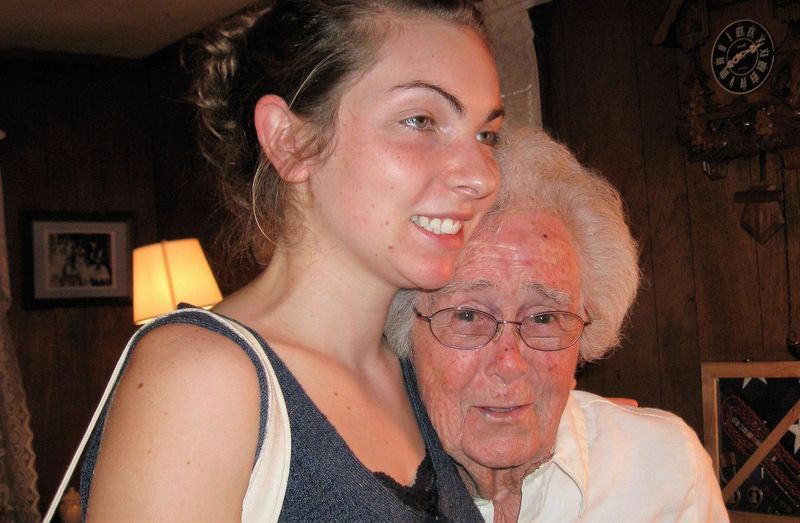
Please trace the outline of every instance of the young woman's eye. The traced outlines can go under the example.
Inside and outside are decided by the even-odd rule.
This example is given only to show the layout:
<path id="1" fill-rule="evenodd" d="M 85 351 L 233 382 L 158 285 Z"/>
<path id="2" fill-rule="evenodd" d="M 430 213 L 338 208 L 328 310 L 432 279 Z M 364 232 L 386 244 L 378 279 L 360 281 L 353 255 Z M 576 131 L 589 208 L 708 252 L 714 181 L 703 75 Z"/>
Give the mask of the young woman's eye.
<path id="1" fill-rule="evenodd" d="M 479 142 L 490 146 L 495 146 L 498 142 L 498 133 L 494 131 L 482 131 L 477 134 L 477 138 Z"/>
<path id="2" fill-rule="evenodd" d="M 432 119 L 426 116 L 416 115 L 405 119 L 400 123 L 418 130 L 422 130 L 429 129 L 432 125 Z"/>

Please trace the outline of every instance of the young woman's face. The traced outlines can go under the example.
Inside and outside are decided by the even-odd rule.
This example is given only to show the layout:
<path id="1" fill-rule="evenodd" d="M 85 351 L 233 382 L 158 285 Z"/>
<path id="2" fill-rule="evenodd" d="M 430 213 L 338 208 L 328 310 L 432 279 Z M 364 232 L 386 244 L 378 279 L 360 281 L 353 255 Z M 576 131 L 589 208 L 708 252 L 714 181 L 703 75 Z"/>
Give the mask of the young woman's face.
<path id="1" fill-rule="evenodd" d="M 347 85 L 339 106 L 332 153 L 312 171 L 310 181 L 311 201 L 306 213 L 308 226 L 327 258 L 335 257 L 352 267 L 359 267 L 396 287 L 436 288 L 446 283 L 452 272 L 455 258 L 482 213 L 492 204 L 499 179 L 492 148 L 502 120 L 502 108 L 495 62 L 481 38 L 469 28 L 422 18 L 410 18 L 392 23 L 392 28 L 380 50 L 377 64 Z"/>

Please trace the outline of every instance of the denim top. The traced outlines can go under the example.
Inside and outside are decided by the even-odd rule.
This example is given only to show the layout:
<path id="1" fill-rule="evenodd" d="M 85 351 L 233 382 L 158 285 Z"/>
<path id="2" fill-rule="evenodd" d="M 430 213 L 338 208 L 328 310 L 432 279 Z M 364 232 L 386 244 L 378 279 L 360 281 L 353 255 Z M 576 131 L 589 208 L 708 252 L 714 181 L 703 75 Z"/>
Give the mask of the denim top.
<path id="1" fill-rule="evenodd" d="M 285 521 L 484 521 L 466 490 L 451 459 L 444 452 L 422 404 L 410 363 L 406 360 L 400 360 L 407 391 L 424 439 L 427 452 L 433 464 L 438 512 L 435 517 L 407 505 L 358 460 L 333 426 L 317 408 L 282 361 L 259 335 L 251 330 L 268 356 L 280 383 L 290 419 L 292 451 L 288 483 L 280 520 Z M 258 457 L 265 434 L 265 423 L 268 410 L 265 372 L 250 346 L 240 340 L 238 336 L 192 308 L 184 308 L 182 313 L 155 320 L 134 333 L 131 355 L 141 336 L 165 323 L 186 323 L 217 332 L 236 342 L 248 355 L 255 366 L 261 391 L 261 409 L 257 451 L 253 461 Z M 108 406 L 106 405 L 89 443 L 82 468 L 80 488 L 83 508 L 85 512 Z M 365 431 L 370 426 L 365 419 Z"/>

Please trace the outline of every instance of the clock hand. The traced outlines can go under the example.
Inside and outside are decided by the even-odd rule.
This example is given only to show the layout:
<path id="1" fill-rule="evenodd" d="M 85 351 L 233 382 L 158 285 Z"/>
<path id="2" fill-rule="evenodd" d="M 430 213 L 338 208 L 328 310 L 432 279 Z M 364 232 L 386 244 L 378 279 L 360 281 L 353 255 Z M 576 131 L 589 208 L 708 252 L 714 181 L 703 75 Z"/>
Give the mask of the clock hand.
<path id="1" fill-rule="evenodd" d="M 726 67 L 727 69 L 731 69 L 735 65 L 750 52 L 749 49 L 744 49 L 746 50 L 741 51 L 734 56 L 727 62 Z"/>
<path id="2" fill-rule="evenodd" d="M 726 67 L 728 69 L 735 65 L 748 55 L 748 54 L 755 53 L 758 49 L 763 43 L 763 35 L 757 42 L 753 42 L 749 47 L 739 52 L 727 62 Z"/>
<path id="3" fill-rule="evenodd" d="M 764 41 L 764 36 L 762 35 L 758 40 L 751 43 L 748 50 L 750 53 L 754 53 L 763 45 Z"/>

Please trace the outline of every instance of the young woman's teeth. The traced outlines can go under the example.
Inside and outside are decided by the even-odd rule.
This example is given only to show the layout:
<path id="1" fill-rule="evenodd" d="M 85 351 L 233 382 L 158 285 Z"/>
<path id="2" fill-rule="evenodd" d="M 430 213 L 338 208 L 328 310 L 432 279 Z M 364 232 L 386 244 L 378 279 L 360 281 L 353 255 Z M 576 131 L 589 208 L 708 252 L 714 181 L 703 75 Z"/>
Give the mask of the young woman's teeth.
<path id="1" fill-rule="evenodd" d="M 442 219 L 438 218 L 431 219 L 425 216 L 420 216 L 416 215 L 411 218 L 412 222 L 424 229 L 435 234 L 455 234 L 459 232 L 463 224 L 463 222 L 459 220 L 453 220 L 449 218 Z"/>

